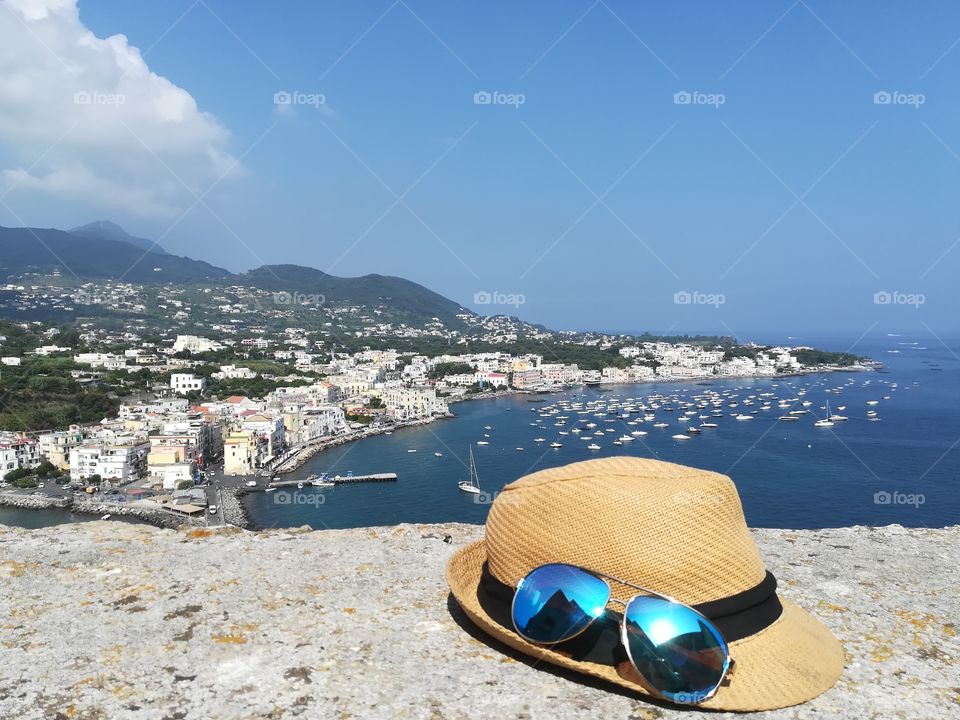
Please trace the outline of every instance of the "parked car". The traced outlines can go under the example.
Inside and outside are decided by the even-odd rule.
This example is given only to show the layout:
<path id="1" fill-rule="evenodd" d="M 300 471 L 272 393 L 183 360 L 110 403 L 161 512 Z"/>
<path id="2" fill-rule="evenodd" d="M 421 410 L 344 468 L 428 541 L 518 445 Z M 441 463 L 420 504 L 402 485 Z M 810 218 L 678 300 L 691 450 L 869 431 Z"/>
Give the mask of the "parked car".
<path id="1" fill-rule="evenodd" d="M 219 508 L 215 505 L 209 507 L 208 512 L 213 515 L 217 513 Z"/>

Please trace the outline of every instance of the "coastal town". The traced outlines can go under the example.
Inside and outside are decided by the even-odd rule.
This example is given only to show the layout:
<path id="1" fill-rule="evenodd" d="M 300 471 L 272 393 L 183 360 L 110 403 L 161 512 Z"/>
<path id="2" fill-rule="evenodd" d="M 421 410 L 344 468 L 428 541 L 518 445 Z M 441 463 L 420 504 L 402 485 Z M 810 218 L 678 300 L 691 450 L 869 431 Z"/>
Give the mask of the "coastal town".
<path id="1" fill-rule="evenodd" d="M 450 418 L 452 404 L 507 393 L 545 393 L 577 387 L 722 378 L 771 377 L 852 366 L 859 358 L 807 348 L 741 345 L 728 338 L 653 338 L 586 332 L 556 332 L 504 315 L 483 316 L 461 309 L 445 317 L 398 318 L 390 303 L 369 307 L 324 298 L 243 287 L 148 286 L 115 282 L 69 285 L 55 275 L 2 287 L 0 299 L 18 314 L 33 312 L 46 319 L 8 320 L 0 328 L 0 388 L 6 388 L 0 421 L 0 503 L 70 503 L 75 508 L 129 512 L 211 523 L 243 520 L 236 496 L 247 486 L 296 468 L 321 449 L 405 426 Z M 54 322 L 51 317 L 72 319 L 72 323 Z"/>

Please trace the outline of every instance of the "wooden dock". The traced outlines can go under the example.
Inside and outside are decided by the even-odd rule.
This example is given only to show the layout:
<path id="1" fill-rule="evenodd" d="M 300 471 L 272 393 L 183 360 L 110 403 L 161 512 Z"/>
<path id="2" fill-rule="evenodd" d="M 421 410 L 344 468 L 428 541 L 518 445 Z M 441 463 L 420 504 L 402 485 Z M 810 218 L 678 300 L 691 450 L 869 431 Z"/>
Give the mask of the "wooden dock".
<path id="1" fill-rule="evenodd" d="M 397 473 L 374 473 L 376 474 L 358 475 L 334 475 L 323 478 L 326 481 L 332 482 L 338 485 L 345 484 L 367 482 L 389 482 L 397 480 Z M 311 487 L 310 483 L 306 479 L 294 480 L 290 480 L 286 479 L 273 481 L 267 484 L 267 487 L 276 487 L 274 488 L 296 486 L 302 482 L 305 487 Z"/>

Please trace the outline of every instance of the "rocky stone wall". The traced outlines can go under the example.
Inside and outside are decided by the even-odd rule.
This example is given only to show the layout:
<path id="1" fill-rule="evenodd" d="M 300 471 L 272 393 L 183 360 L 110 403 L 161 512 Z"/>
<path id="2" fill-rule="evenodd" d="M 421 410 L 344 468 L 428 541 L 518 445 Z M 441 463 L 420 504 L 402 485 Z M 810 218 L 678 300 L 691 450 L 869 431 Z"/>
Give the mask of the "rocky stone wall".
<path id="1" fill-rule="evenodd" d="M 309 718 L 692 718 L 689 713 L 531 661 L 504 648 L 475 629 L 450 600 L 442 575 L 452 550 L 481 536 L 482 528 L 463 524 L 325 531 L 163 530 L 144 525 L 94 522 L 29 530 L 0 527 L 0 605 L 3 609 L 0 662 L 0 718 L 146 719 Z M 805 705 L 755 716 L 766 718 L 960 718 L 960 646 L 958 642 L 960 529 L 905 529 L 896 526 L 809 531 L 759 530 L 754 534 L 784 594 L 820 618 L 845 643 L 846 672 L 834 688 Z"/>

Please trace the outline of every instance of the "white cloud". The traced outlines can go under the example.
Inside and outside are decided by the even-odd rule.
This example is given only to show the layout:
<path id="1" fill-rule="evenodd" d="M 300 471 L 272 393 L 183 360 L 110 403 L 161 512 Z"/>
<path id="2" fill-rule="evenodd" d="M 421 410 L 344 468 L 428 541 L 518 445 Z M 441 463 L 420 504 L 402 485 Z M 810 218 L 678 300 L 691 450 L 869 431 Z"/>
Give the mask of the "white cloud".
<path id="1" fill-rule="evenodd" d="M 76 0 L 0 0 L 0 151 L 12 160 L 13 167 L 0 168 L 0 192 L 40 192 L 105 208 L 121 208 L 130 213 L 156 217 L 175 217 L 193 202 L 193 193 L 202 194 L 220 175 L 240 172 L 228 149 L 229 133 L 213 116 L 200 110 L 192 95 L 149 69 L 139 52 L 122 34 L 99 39 L 81 23 Z"/>

